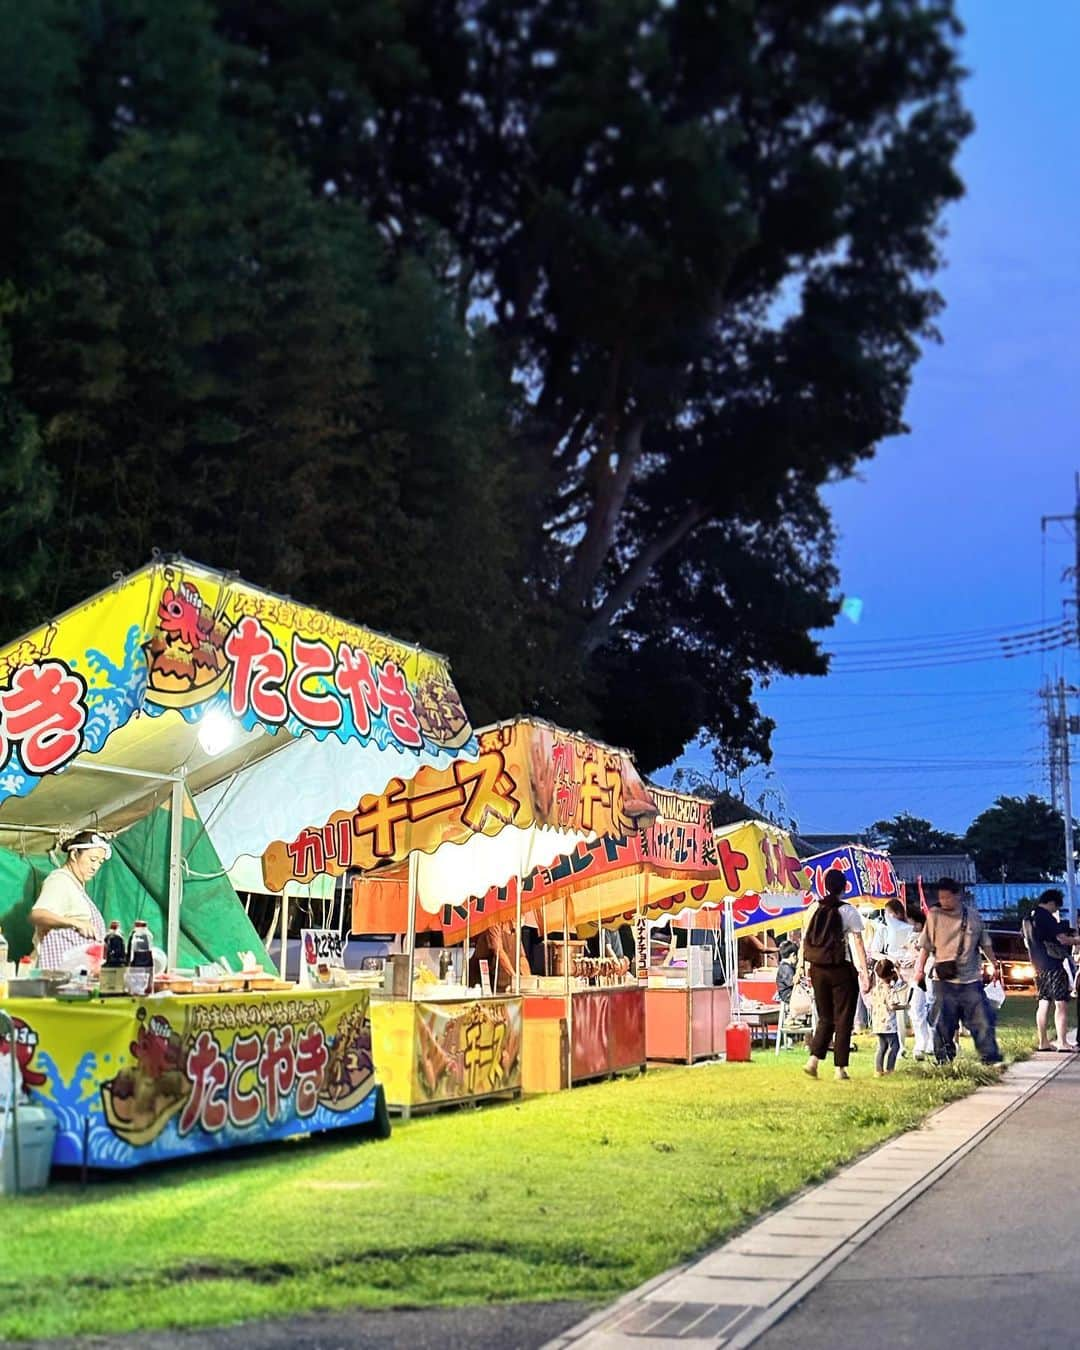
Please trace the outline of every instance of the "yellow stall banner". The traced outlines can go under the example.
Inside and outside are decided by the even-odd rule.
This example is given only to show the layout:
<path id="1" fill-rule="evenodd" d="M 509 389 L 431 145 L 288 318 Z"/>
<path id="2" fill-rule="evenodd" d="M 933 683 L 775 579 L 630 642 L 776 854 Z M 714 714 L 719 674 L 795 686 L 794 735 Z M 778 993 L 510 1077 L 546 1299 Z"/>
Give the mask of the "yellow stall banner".
<path id="1" fill-rule="evenodd" d="M 16 1059 L 33 1100 L 53 1113 L 60 1124 L 52 1162 L 115 1169 L 361 1123 L 373 1119 L 376 1099 L 368 992 L 361 990 L 331 990 L 313 994 L 295 990 L 263 995 L 234 994 L 73 1003 L 41 999 L 9 999 L 1 1005 L 14 1022 Z M 0 1058 L 7 1055 L 8 1045 L 0 1038 Z"/>
<path id="2" fill-rule="evenodd" d="M 385 863 L 401 861 L 414 849 L 429 854 L 446 842 L 459 844 L 478 834 L 495 835 L 508 826 L 524 829 L 537 824 L 587 834 L 625 836 L 657 811 L 628 754 L 544 724 L 523 719 L 478 732 L 479 756 L 457 759 L 444 769 L 424 767 L 411 780 L 392 779 L 383 793 L 364 795 L 354 808 L 334 813 L 325 824 L 306 827 L 292 842 L 274 841 L 263 854 L 263 877 L 269 890 L 278 892 L 289 882 L 308 882 L 321 871 L 339 875 L 349 868 L 368 870 Z"/>
<path id="3" fill-rule="evenodd" d="M 0 650 L 0 800 L 27 795 L 42 777 L 60 771 L 81 751 L 97 751 L 138 712 L 153 716 L 174 708 L 189 722 L 198 722 L 210 708 L 219 708 L 249 730 L 257 726 L 365 742 L 421 753 L 462 749 L 471 741 L 471 728 L 443 657 L 261 590 L 234 577 L 178 558 L 152 564 Z"/>

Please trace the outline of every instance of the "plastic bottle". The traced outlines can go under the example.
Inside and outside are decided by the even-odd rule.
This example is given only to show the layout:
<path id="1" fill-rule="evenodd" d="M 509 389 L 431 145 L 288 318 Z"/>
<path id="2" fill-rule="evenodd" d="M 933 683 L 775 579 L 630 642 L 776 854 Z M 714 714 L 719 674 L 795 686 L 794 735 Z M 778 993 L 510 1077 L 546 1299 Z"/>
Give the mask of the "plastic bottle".
<path id="1" fill-rule="evenodd" d="M 136 997 L 143 997 L 152 993 L 154 972 L 151 934 L 145 920 L 136 920 L 128 945 L 128 967 L 125 981 L 127 992 Z"/>
<path id="2" fill-rule="evenodd" d="M 118 920 L 111 920 L 104 942 L 104 955 L 99 976 L 99 991 L 102 997 L 108 996 L 123 995 L 126 991 L 126 977 L 128 965 L 127 949 Z"/>

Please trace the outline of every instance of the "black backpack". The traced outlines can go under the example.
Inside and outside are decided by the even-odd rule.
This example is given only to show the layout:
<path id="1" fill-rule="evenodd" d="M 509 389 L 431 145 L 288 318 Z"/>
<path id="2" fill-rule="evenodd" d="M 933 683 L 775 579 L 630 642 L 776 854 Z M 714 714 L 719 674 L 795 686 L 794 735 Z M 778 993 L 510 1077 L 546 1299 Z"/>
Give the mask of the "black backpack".
<path id="1" fill-rule="evenodd" d="M 842 965 L 847 959 L 845 932 L 840 912 L 840 899 L 831 897 L 821 901 L 809 921 L 803 940 L 803 960 L 811 965 Z"/>

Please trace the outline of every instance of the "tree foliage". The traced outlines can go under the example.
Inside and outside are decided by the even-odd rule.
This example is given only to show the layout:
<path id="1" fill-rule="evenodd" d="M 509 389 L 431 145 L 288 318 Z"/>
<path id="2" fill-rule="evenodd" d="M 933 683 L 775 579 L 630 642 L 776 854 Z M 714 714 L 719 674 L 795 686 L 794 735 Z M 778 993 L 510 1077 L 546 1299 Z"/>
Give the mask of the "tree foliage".
<path id="1" fill-rule="evenodd" d="M 86 593 L 159 546 L 238 568 L 255 580 L 449 651 L 475 716 L 536 710 L 634 747 L 647 767 L 666 761 L 703 728 L 728 769 L 767 752 L 771 725 L 753 702 L 755 681 L 827 668 L 811 633 L 837 612 L 832 529 L 818 492 L 897 433 L 919 343 L 933 336 L 943 207 L 962 191 L 952 163 L 970 122 L 960 102 L 952 0 L 749 0 L 424 0 L 97 0 L 0 0 L 12 59 L 0 70 L 0 181 L 13 208 L 0 280 L 13 298 L 0 315 L 11 355 L 0 426 L 20 476 L 43 487 L 11 529 L 32 565 L 10 631 Z"/>
<path id="2" fill-rule="evenodd" d="M 869 833 L 876 843 L 893 853 L 904 854 L 963 853 L 966 847 L 960 837 L 952 833 L 940 831 L 934 828 L 930 821 L 901 811 L 894 818 L 876 821 L 870 828 Z"/>
<path id="3" fill-rule="evenodd" d="M 1044 799 L 1032 793 L 1025 797 L 1001 796 L 971 823 L 964 838 L 965 849 L 974 857 L 980 877 L 989 881 L 1000 880 L 1002 865 L 1007 869 L 1007 876 L 1017 880 L 1048 880 L 1061 877 L 1065 870 L 1064 843 L 1064 818 Z"/>

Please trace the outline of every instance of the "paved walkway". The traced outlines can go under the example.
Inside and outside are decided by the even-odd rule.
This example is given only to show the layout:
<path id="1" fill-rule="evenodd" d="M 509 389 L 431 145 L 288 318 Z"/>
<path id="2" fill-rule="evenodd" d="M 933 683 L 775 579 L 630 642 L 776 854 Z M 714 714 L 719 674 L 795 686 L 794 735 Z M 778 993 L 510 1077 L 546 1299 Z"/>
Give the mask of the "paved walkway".
<path id="1" fill-rule="evenodd" d="M 1072 1226 L 1080 1193 L 1072 1156 L 1080 1103 L 1080 1065 L 1070 1057 L 1038 1056 L 1009 1069 L 999 1082 L 937 1112 L 920 1128 L 888 1142 L 698 1261 L 667 1273 L 548 1343 L 548 1350 L 646 1350 L 665 1345 L 688 1350 L 745 1347 L 847 1347 L 886 1342 L 893 1346 L 938 1344 L 979 1344 L 980 1350 L 1024 1344 L 1028 1350 L 1044 1343 L 1024 1333 L 1052 1295 L 1029 1275 L 1012 1282 L 1013 1318 L 994 1324 L 998 1294 L 993 1309 L 975 1311 L 983 1289 L 1004 1289 L 997 1272 L 1068 1270 L 1071 1292 L 1080 1292 L 1080 1276 L 1072 1275 Z M 1044 1195 L 1054 1211 L 1041 1244 L 1028 1241 L 1040 1227 Z M 932 1307 L 940 1307 L 943 1323 L 937 1327 Z M 1069 1181 L 1058 1185 L 1054 1165 Z"/>

